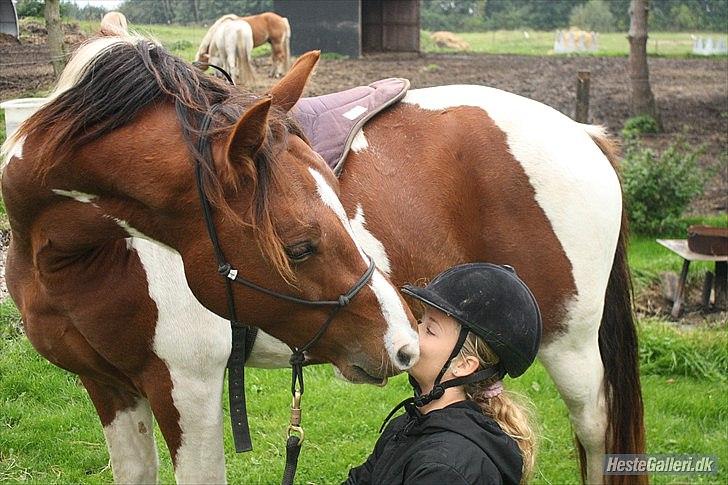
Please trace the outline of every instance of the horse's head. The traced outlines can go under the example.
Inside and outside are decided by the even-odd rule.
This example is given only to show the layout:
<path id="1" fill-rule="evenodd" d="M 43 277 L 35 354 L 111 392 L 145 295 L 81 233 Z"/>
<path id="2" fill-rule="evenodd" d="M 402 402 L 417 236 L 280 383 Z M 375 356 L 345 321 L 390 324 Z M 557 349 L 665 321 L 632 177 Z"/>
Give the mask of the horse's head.
<path id="1" fill-rule="evenodd" d="M 18 133 L 25 139 L 23 162 L 33 159 L 39 177 L 53 201 L 70 195 L 98 214 L 99 226 L 94 228 L 95 238 L 144 237 L 175 249 L 182 257 L 189 286 L 200 302 L 218 315 L 230 317 L 225 279 L 218 271 L 218 262 L 206 228 L 195 176 L 195 165 L 200 164 L 201 192 L 211 203 L 211 217 L 225 259 L 241 277 L 275 292 L 311 301 L 334 300 L 349 291 L 368 270 L 368 260 L 355 239 L 338 196 L 336 179 L 286 114 L 297 101 L 318 59 L 318 53 L 305 54 L 268 95 L 260 97 L 245 93 L 203 74 L 147 40 L 125 38 L 109 45 L 90 56 L 93 43 L 82 48 L 78 55 L 88 59 L 64 91 L 29 120 Z M 397 291 L 377 269 L 359 293 L 336 316 L 320 340 L 306 352 L 311 361 L 332 361 L 349 380 L 374 382 L 412 365 L 419 355 L 413 317 Z M 242 322 L 255 325 L 292 346 L 301 347 L 313 338 L 331 312 L 331 307 L 310 306 L 279 298 L 233 283 L 233 301 Z M 209 113 L 210 129 L 202 128 Z"/>

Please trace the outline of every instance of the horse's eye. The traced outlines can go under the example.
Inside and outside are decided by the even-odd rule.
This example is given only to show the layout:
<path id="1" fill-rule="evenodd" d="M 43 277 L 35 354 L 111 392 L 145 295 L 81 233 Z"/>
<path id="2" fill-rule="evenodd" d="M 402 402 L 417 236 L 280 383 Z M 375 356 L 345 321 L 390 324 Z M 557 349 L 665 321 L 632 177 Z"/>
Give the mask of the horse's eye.
<path id="1" fill-rule="evenodd" d="M 286 247 L 285 250 L 290 260 L 294 263 L 300 263 L 306 260 L 315 253 L 316 249 L 311 241 L 305 241 L 300 243 L 294 244 Z"/>

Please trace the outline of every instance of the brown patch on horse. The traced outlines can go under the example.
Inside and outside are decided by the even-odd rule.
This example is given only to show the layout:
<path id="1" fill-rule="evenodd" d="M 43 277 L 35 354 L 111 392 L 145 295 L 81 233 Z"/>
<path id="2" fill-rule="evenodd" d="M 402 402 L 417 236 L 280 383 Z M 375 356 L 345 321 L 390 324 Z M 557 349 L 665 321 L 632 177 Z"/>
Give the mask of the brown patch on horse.
<path id="1" fill-rule="evenodd" d="M 351 216 L 361 203 L 368 227 L 385 246 L 392 268 L 391 280 L 397 285 L 426 280 L 456 264 L 473 261 L 483 261 L 512 265 L 534 293 L 542 310 L 546 342 L 562 330 L 562 322 L 570 296 L 577 295 L 571 264 L 546 215 L 535 199 L 535 191 L 521 165 L 510 153 L 505 135 L 482 109 L 471 107 L 454 107 L 435 112 L 402 103 L 376 117 L 364 129 L 369 146 L 377 148 L 350 154 L 340 178 L 342 200 Z M 495 194 L 509 194 L 506 199 Z"/>

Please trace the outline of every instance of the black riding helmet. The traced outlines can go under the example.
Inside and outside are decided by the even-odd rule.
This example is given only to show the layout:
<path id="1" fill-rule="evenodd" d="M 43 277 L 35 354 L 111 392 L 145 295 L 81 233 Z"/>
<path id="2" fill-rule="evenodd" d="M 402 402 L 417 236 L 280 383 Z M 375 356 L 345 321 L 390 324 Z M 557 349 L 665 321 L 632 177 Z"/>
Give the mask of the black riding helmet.
<path id="1" fill-rule="evenodd" d="M 425 288 L 408 285 L 402 288 L 402 292 L 440 310 L 460 322 L 461 327 L 458 339 L 449 357 L 436 378 L 432 390 L 427 394 L 422 395 L 419 383 L 410 375 L 409 380 L 415 391 L 415 397 L 404 400 L 392 410 L 385 420 L 380 431 L 397 410 L 410 403 L 420 407 L 443 396 L 445 389 L 488 379 L 496 376 L 500 379 L 507 374 L 514 378 L 523 374 L 535 359 L 541 339 L 542 325 L 540 311 L 534 296 L 512 267 L 485 263 L 469 263 L 453 267 L 438 275 Z M 461 349 L 469 332 L 473 332 L 484 340 L 499 358 L 499 364 L 480 370 L 470 375 L 456 378 L 440 383 L 441 379 Z"/>
<path id="2" fill-rule="evenodd" d="M 463 327 L 481 337 L 498 356 L 502 373 L 518 378 L 533 363 L 539 348 L 542 330 L 540 311 L 532 292 L 518 276 L 512 267 L 485 263 L 469 263 L 453 267 L 438 275 L 425 288 L 407 285 L 401 291 L 435 308 L 456 319 Z M 455 351 L 455 356 L 460 350 L 461 344 Z"/>

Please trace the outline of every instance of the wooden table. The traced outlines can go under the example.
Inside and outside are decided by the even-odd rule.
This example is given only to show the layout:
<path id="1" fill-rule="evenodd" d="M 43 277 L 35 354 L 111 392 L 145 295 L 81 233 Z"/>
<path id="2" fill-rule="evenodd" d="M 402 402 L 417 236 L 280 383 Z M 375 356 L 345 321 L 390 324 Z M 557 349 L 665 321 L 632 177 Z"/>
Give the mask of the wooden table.
<path id="1" fill-rule="evenodd" d="M 657 239 L 656 241 L 661 245 L 680 256 L 684 260 L 671 314 L 672 318 L 678 318 L 681 312 L 684 299 L 684 288 L 689 268 L 690 262 L 695 261 L 706 261 L 715 263 L 715 272 L 714 279 L 706 278 L 703 296 L 703 305 L 709 304 L 710 289 L 712 285 L 715 292 L 715 307 L 724 307 L 728 301 L 728 256 L 716 256 L 697 253 L 691 251 L 688 247 L 687 239 Z"/>

